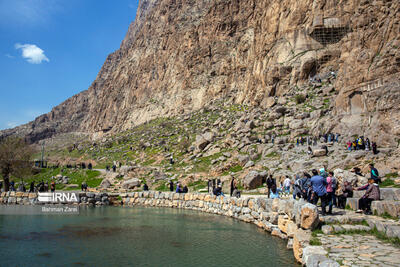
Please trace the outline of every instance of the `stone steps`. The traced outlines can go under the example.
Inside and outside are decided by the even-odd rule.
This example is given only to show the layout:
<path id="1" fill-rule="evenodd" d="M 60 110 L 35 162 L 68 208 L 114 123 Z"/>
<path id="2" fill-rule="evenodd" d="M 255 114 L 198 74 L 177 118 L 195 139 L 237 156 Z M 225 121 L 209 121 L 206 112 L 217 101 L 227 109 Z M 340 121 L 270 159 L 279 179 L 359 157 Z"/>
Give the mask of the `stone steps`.
<path id="1" fill-rule="evenodd" d="M 379 215 L 388 214 L 393 217 L 398 218 L 400 218 L 400 201 L 397 201 L 386 200 L 382 201 L 373 201 L 371 205 L 371 209 L 373 213 Z"/>
<path id="2" fill-rule="evenodd" d="M 400 201 L 386 200 L 383 200 L 379 201 L 373 201 L 371 204 L 371 211 L 375 214 L 379 215 L 388 214 L 393 217 L 398 218 L 400 218 Z M 346 205 L 351 208 L 350 209 L 354 210 L 358 210 L 359 208 L 358 204 L 359 198 L 349 198 L 348 197 Z"/>

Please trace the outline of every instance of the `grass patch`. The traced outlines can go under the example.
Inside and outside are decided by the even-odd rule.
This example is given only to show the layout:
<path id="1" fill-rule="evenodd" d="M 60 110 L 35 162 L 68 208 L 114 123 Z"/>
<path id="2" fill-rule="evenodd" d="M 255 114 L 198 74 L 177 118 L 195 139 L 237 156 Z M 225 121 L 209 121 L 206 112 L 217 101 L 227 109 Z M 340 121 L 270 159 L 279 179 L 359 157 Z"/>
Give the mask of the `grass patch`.
<path id="1" fill-rule="evenodd" d="M 150 159 L 148 160 L 143 162 L 142 165 L 144 166 L 148 166 L 153 164 L 156 160 L 154 159 Z"/>
<path id="2" fill-rule="evenodd" d="M 399 188 L 400 186 L 400 185 L 396 184 L 391 178 L 386 178 L 379 186 L 382 188 L 386 187 L 390 187 Z"/>
<path id="3" fill-rule="evenodd" d="M 277 157 L 279 154 L 276 152 L 272 152 L 264 156 L 267 158 L 270 158 Z"/>
<path id="4" fill-rule="evenodd" d="M 207 181 L 203 181 L 199 180 L 200 181 L 196 181 L 188 184 L 188 187 L 192 187 L 193 192 L 194 191 L 199 191 L 197 190 L 202 189 L 207 187 Z"/>
<path id="5" fill-rule="evenodd" d="M 162 180 L 156 188 L 157 191 L 170 191 L 169 186 L 166 182 L 163 181 Z"/>
<path id="6" fill-rule="evenodd" d="M 312 237 L 317 237 L 319 233 L 320 234 L 324 234 L 323 233 L 321 229 L 316 229 L 312 231 Z"/>
<path id="7" fill-rule="evenodd" d="M 385 178 L 397 178 L 398 176 L 398 174 L 396 173 L 389 173 L 385 175 Z"/>
<path id="8" fill-rule="evenodd" d="M 310 240 L 309 244 L 313 246 L 321 246 L 322 244 L 318 237 L 312 237 Z"/>

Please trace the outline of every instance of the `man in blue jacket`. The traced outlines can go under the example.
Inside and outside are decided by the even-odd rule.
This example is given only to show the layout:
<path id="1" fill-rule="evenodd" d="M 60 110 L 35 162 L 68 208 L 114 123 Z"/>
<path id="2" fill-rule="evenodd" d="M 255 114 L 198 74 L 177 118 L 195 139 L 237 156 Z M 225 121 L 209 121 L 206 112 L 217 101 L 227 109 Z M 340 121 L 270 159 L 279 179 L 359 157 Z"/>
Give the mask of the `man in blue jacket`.
<path id="1" fill-rule="evenodd" d="M 325 178 L 320 175 L 319 175 L 317 170 L 313 169 L 312 172 L 313 176 L 310 181 L 313 189 L 314 194 L 314 198 L 313 201 L 314 205 L 317 205 L 319 199 L 321 199 L 321 203 L 322 213 L 323 216 L 326 215 L 326 206 L 328 201 L 326 188 L 327 182 Z"/>

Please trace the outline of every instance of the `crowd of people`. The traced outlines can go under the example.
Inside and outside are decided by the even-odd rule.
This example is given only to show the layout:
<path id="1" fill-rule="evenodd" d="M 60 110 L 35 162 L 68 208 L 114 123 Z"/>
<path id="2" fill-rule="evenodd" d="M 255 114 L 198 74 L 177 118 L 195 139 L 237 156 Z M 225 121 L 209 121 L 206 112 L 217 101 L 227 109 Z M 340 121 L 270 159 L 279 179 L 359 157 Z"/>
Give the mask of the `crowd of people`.
<path id="1" fill-rule="evenodd" d="M 35 185 L 36 184 L 32 181 L 30 184 L 28 193 L 41 192 L 48 192 L 49 190 L 52 192 L 54 192 L 56 187 L 56 185 L 54 181 L 50 182 L 50 186 L 49 184 L 46 180 L 46 182 L 42 181 Z M 15 186 L 15 182 L 13 181 L 11 181 L 9 185 L 9 190 L 11 191 L 26 192 L 27 190 L 25 186 L 25 183 L 21 182 L 16 190 Z M 2 189 L 2 184 L 0 181 L 0 192 Z"/>
<path id="2" fill-rule="evenodd" d="M 175 193 L 188 193 L 188 189 L 187 185 L 183 185 L 182 183 L 178 182 L 176 185 Z M 170 192 L 174 192 L 174 183 L 171 179 L 169 182 L 169 186 Z M 149 189 L 146 183 L 145 182 L 143 189 L 145 190 L 143 191 L 148 191 Z"/>
<path id="3" fill-rule="evenodd" d="M 377 146 L 376 142 L 371 142 L 367 137 L 364 141 L 364 137 L 362 136 L 357 138 L 353 141 L 350 141 L 350 140 L 346 143 L 347 147 L 348 150 L 351 151 L 359 150 L 372 151 L 374 155 L 378 153 Z"/>
<path id="4" fill-rule="evenodd" d="M 267 192 L 269 198 L 279 198 L 281 194 L 289 195 L 291 191 L 294 199 L 298 198 L 302 198 L 310 203 L 317 205 L 320 200 L 321 203 L 322 215 L 332 214 L 333 207 L 344 209 L 346 205 L 347 198 L 352 198 L 354 189 L 358 191 L 362 190 L 366 191 L 362 198 L 359 199 L 359 208 L 358 212 L 363 212 L 366 214 L 371 214 L 371 202 L 380 199 L 379 183 L 381 182 L 378 171 L 373 164 L 370 164 L 370 177 L 367 184 L 358 188 L 354 188 L 347 180 L 339 186 L 338 181 L 334 176 L 334 172 L 327 172 L 323 167 L 319 171 L 315 169 L 311 170 L 312 176 L 305 171 L 302 176 L 297 175 L 292 179 L 287 176 L 278 188 L 275 180 L 271 175 L 267 178 L 266 183 L 268 191 Z"/>
<path id="5" fill-rule="evenodd" d="M 328 134 L 319 135 L 318 137 L 316 136 L 303 136 L 296 139 L 296 145 L 299 146 L 307 145 L 308 146 L 317 146 L 318 144 L 318 140 L 320 140 L 320 142 L 327 143 L 331 143 L 339 142 L 340 134 L 336 133 L 337 134 L 330 133 L 326 133 Z"/>

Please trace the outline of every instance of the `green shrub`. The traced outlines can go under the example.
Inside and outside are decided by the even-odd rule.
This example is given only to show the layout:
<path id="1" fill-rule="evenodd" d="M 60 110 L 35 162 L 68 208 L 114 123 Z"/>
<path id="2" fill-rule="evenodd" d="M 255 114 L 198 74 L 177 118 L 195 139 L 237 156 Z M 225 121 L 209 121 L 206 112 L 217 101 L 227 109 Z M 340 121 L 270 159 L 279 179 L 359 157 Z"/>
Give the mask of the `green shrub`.
<path id="1" fill-rule="evenodd" d="M 306 98 L 304 95 L 300 94 L 299 94 L 295 96 L 295 100 L 296 104 L 301 104 L 305 102 Z"/>

